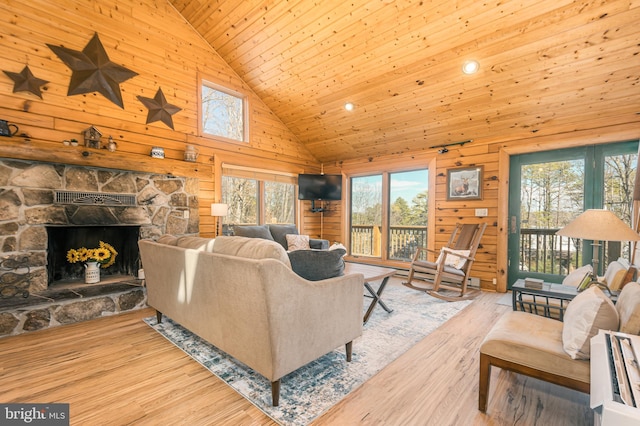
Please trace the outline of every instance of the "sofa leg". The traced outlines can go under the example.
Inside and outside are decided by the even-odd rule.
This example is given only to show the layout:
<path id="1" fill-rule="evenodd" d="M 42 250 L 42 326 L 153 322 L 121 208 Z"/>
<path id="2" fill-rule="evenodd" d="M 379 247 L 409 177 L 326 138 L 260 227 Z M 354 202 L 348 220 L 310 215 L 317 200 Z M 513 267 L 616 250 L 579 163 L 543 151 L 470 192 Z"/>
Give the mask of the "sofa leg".
<path id="1" fill-rule="evenodd" d="M 346 349 L 346 358 L 347 362 L 351 362 L 352 358 L 352 351 L 353 341 L 349 341 L 351 342 L 346 343 L 345 347 Z"/>
<path id="2" fill-rule="evenodd" d="M 163 314 L 160 311 L 156 310 L 156 316 L 158 325 L 159 324 L 161 323 Z"/>
<path id="3" fill-rule="evenodd" d="M 480 352 L 479 384 L 478 405 L 479 412 L 486 412 L 488 400 L 488 396 L 490 384 L 491 365 L 490 360 L 488 356 Z"/>
<path id="4" fill-rule="evenodd" d="M 271 382 L 272 394 L 272 405 L 275 406 L 279 406 L 279 402 L 280 386 L 281 381 L 279 380 Z"/>

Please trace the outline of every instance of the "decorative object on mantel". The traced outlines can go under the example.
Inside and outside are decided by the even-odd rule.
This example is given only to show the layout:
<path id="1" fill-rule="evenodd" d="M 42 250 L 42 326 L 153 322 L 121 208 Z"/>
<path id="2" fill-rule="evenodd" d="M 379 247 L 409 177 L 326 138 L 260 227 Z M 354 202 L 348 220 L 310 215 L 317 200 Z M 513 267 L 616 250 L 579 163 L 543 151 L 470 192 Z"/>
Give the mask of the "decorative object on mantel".
<path id="1" fill-rule="evenodd" d="M 13 93 L 25 91 L 34 94 L 42 99 L 42 95 L 40 87 L 48 83 L 49 81 L 37 78 L 33 75 L 27 64 L 20 73 L 17 73 L 4 70 L 3 71 L 6 75 L 14 81 Z"/>
<path id="2" fill-rule="evenodd" d="M 19 129 L 17 125 L 8 123 L 6 120 L 0 120 L 0 136 L 4 136 L 9 137 L 13 136 L 17 133 Z M 10 128 L 15 126 L 15 131 L 11 132 Z"/>
<path id="3" fill-rule="evenodd" d="M 153 147 L 151 150 L 151 157 L 154 158 L 164 159 L 165 157 L 164 149 L 161 147 Z"/>
<path id="4" fill-rule="evenodd" d="M 184 160 L 190 162 L 195 162 L 197 159 L 199 153 L 196 147 L 192 145 L 187 145 L 186 149 L 184 153 Z"/>
<path id="5" fill-rule="evenodd" d="M 117 148 L 117 144 L 116 143 L 113 139 L 112 136 L 109 136 L 107 147 L 107 150 L 110 152 L 115 152 Z"/>
<path id="6" fill-rule="evenodd" d="M 118 253 L 113 246 L 100 240 L 98 248 L 90 249 L 83 247 L 76 249 L 69 249 L 67 252 L 67 260 L 71 263 L 83 262 L 85 267 L 85 282 L 89 284 L 92 283 L 96 283 L 100 281 L 100 271 L 99 264 L 103 268 L 107 268 L 115 263 Z"/>
<path id="7" fill-rule="evenodd" d="M 100 148 L 100 141 L 102 134 L 95 126 L 92 126 L 83 131 L 85 145 L 86 147 L 98 149 Z"/>
<path id="8" fill-rule="evenodd" d="M 181 108 L 168 103 L 160 87 L 153 99 L 141 96 L 136 97 L 148 108 L 148 112 L 146 124 L 158 121 L 161 121 L 174 131 L 174 127 L 172 119 L 172 115 L 182 110 Z"/>
<path id="9" fill-rule="evenodd" d="M 72 74 L 68 90 L 67 96 L 87 93 L 98 92 L 117 105 L 124 109 L 122 97 L 119 84 L 137 75 L 137 73 L 115 63 L 110 60 L 96 32 L 92 38 L 82 51 L 78 51 L 60 46 L 46 45 L 72 70 Z"/>

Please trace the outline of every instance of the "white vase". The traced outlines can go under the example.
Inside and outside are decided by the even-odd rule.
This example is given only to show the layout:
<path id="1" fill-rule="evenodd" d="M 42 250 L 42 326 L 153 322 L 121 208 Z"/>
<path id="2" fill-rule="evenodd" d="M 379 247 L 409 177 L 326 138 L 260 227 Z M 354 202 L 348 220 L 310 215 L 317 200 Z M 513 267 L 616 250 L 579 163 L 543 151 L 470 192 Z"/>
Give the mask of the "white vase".
<path id="1" fill-rule="evenodd" d="M 85 268 L 85 283 L 89 284 L 96 283 L 100 282 L 100 267 L 98 262 L 88 262 L 84 264 Z"/>

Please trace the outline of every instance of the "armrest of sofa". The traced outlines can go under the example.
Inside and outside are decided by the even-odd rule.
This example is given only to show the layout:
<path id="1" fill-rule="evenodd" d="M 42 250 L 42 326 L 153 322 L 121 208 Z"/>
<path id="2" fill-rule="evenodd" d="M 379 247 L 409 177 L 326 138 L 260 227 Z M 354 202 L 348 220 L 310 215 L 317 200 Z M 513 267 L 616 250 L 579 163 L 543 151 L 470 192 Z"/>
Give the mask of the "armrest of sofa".
<path id="1" fill-rule="evenodd" d="M 309 245 L 311 249 L 329 250 L 329 241 L 324 239 L 311 239 L 310 237 L 309 241 Z"/>
<path id="2" fill-rule="evenodd" d="M 265 286 L 271 342 L 272 348 L 278 348 L 278 362 L 273 366 L 274 377 L 278 378 L 353 340 L 362 334 L 363 296 L 363 288 L 364 278 L 362 274 L 350 274 L 319 281 L 308 281 L 296 275 L 293 271 L 276 268 L 269 275 L 269 283 Z"/>

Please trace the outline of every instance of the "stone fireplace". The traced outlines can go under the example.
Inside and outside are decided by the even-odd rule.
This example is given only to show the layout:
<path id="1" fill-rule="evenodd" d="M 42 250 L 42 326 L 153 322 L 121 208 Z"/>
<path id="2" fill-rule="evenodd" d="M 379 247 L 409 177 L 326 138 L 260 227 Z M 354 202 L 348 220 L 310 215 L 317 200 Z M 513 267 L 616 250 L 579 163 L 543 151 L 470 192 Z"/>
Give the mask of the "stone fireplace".
<path id="1" fill-rule="evenodd" d="M 0 266 L 18 265 L 25 280 L 30 299 L 34 298 L 34 304 L 41 304 L 43 299 L 50 299 L 51 286 L 70 281 L 83 282 L 82 265 L 67 263 L 66 256 L 67 249 L 95 245 L 101 240 L 116 246 L 119 254 L 114 265 L 107 270 L 100 271 L 106 275 L 122 276 L 130 281 L 135 278 L 140 265 L 137 242 L 141 238 L 155 238 L 166 233 L 176 235 L 197 235 L 199 231 L 198 195 L 198 179 L 149 173 L 0 159 Z M 15 271 L 0 268 L 0 335 L 17 334 L 7 323 L 19 327 L 30 320 L 16 317 L 26 313 L 6 312 L 8 299 L 23 299 L 22 295 L 2 290 L 3 274 L 15 275 Z"/>

